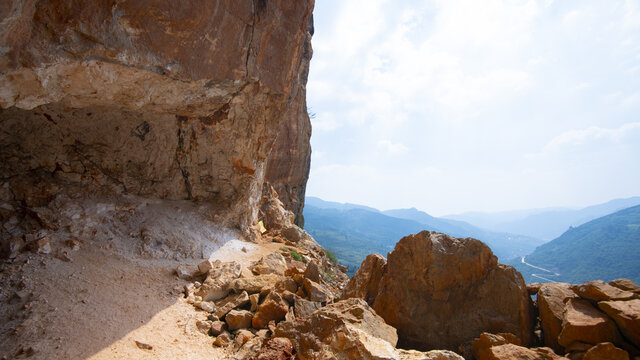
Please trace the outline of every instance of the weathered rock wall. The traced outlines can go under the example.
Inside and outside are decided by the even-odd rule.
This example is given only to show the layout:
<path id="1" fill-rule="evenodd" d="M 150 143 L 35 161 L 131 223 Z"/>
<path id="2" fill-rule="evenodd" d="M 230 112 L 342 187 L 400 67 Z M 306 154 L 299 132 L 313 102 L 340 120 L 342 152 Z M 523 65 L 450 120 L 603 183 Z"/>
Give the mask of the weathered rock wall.
<path id="1" fill-rule="evenodd" d="M 310 123 L 306 112 L 305 87 L 311 50 L 310 42 L 313 1 L 260 0 L 224 1 L 191 0 L 175 3 L 153 0 L 84 2 L 71 0 L 23 1 L 5 1 L 0 12 L 0 168 L 2 184 L 2 202 L 40 207 L 64 190 L 79 193 L 126 193 L 152 198 L 200 200 L 213 204 L 226 214 L 230 225 L 246 229 L 256 221 L 258 205 L 264 181 L 272 182 L 286 206 L 297 214 L 301 213 L 310 157 Z"/>

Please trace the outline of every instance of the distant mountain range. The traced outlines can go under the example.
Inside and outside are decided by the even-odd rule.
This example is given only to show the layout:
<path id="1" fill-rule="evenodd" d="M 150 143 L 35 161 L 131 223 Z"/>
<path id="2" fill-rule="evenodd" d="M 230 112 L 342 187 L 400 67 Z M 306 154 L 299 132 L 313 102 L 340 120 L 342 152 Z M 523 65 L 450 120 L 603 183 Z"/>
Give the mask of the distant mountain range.
<path id="1" fill-rule="evenodd" d="M 592 220 L 632 206 L 640 205 L 640 196 L 624 199 L 616 199 L 605 203 L 587 207 L 581 209 L 553 208 L 511 211 L 492 213 L 471 212 L 461 214 L 444 216 L 443 219 L 447 219 L 464 221 L 478 227 L 494 231 L 522 234 L 547 241 L 554 239 L 561 235 L 571 227 L 575 227 Z"/>
<path id="2" fill-rule="evenodd" d="M 305 228 L 321 245 L 333 251 L 341 263 L 348 266 L 351 272 L 358 268 L 367 254 L 378 253 L 384 256 L 393 249 L 395 243 L 403 237 L 424 230 L 438 231 L 457 237 L 474 237 L 487 243 L 502 261 L 530 253 L 539 245 L 543 243 L 541 240 L 521 235 L 488 231 L 474 226 L 463 221 L 437 218 L 414 208 L 383 211 L 361 205 L 330 202 L 315 197 L 306 197 L 304 210 Z"/>
<path id="3" fill-rule="evenodd" d="M 559 281 L 577 283 L 595 279 L 609 281 L 618 278 L 628 278 L 640 284 L 640 206 L 634 206 L 591 221 L 567 231 L 559 237 L 539 247 L 532 254 L 525 256 L 524 261 L 532 266 L 526 265 L 520 259 L 509 262 L 523 274 L 526 282 L 538 282 Z"/>

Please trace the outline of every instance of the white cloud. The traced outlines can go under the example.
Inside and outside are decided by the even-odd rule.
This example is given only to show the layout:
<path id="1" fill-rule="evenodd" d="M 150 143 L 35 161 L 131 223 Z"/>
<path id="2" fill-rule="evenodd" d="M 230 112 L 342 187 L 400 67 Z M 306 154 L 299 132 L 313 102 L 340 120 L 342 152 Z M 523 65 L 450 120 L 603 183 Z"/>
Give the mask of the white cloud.
<path id="1" fill-rule="evenodd" d="M 387 140 L 380 140 L 377 144 L 378 148 L 382 148 L 383 149 L 387 152 L 393 154 L 403 154 L 408 152 L 409 150 L 406 146 L 401 143 L 392 143 L 391 141 Z"/>
<path id="2" fill-rule="evenodd" d="M 610 129 L 593 126 L 585 129 L 568 131 L 559 135 L 554 138 L 544 147 L 543 152 L 547 153 L 552 152 L 567 146 L 578 146 L 600 141 L 615 142 L 619 142 L 626 138 L 633 135 L 640 136 L 640 122 L 626 123 L 618 128 Z"/>
<path id="3" fill-rule="evenodd" d="M 323 112 L 319 113 L 316 113 L 313 119 L 311 119 L 312 125 L 312 130 L 315 132 L 330 132 L 338 129 L 343 126 L 343 123 L 337 119 L 335 114 L 331 112 Z"/>
<path id="4" fill-rule="evenodd" d="M 628 0 L 563 2 L 550 0 L 436 0 L 425 2 L 406 0 L 317 0 L 316 31 L 308 90 L 308 102 L 318 114 L 313 123 L 314 151 L 321 149 L 326 156 L 313 158 L 309 193 L 342 201 L 377 198 L 366 203 L 385 208 L 385 203 L 405 201 L 407 206 L 427 206 L 427 210 L 465 206 L 516 208 L 568 204 L 561 199 L 579 199 L 597 193 L 603 199 L 612 187 L 637 194 L 637 185 L 613 184 L 607 179 L 605 189 L 594 179 L 587 194 L 573 184 L 615 173 L 617 163 L 639 164 L 637 128 L 640 98 L 637 86 L 640 73 L 640 1 Z M 640 165 L 624 169 L 631 177 L 640 178 Z M 382 189 L 393 188 L 399 193 L 391 197 Z M 410 178 L 430 178 L 428 186 Z M 372 159 L 373 152 L 390 154 Z M 358 165 L 325 166 L 345 162 Z M 367 190 L 361 191 L 363 177 Z"/>

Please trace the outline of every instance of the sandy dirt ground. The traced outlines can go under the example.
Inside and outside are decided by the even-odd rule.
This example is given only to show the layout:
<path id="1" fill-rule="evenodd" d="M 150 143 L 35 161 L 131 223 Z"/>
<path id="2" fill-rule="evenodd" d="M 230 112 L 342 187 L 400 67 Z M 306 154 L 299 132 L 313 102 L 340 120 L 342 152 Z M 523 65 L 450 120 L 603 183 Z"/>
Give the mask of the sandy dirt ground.
<path id="1" fill-rule="evenodd" d="M 64 245 L 64 239 L 53 237 L 53 251 L 48 254 L 23 252 L 15 260 L 6 260 L 0 266 L 0 359 L 7 359 L 179 359 L 226 359 L 229 355 L 225 350 L 212 346 L 213 338 L 197 331 L 195 321 L 206 319 L 206 314 L 185 302 L 182 290 L 187 281 L 177 278 L 173 271 L 179 264 L 198 264 L 202 259 L 186 259 L 157 258 L 133 255 L 135 251 L 121 251 L 122 243 L 81 241 L 79 250 L 68 251 L 68 259 L 55 255 Z M 276 243 L 256 244 L 226 238 L 224 242 L 205 248 L 214 249 L 209 258 L 225 261 L 236 260 L 244 266 L 281 247 Z M 135 341 L 150 345 L 151 349 L 141 349 Z"/>

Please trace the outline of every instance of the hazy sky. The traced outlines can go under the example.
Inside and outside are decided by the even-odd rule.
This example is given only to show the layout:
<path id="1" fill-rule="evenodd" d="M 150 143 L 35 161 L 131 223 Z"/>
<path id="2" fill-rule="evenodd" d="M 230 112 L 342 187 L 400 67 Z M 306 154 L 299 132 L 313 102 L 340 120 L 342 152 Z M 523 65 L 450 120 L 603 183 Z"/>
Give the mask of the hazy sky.
<path id="1" fill-rule="evenodd" d="M 476 210 L 491 211 L 553 206 L 585 206 L 616 198 L 640 195 L 640 0 L 518 1 L 316 0 L 314 50 L 308 85 L 308 105 L 315 116 L 313 123 L 311 172 L 306 194 L 328 200 L 363 204 L 382 209 L 415 207 L 436 215 Z"/>

